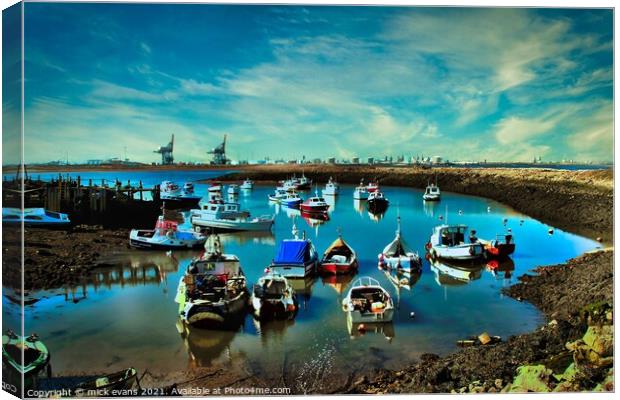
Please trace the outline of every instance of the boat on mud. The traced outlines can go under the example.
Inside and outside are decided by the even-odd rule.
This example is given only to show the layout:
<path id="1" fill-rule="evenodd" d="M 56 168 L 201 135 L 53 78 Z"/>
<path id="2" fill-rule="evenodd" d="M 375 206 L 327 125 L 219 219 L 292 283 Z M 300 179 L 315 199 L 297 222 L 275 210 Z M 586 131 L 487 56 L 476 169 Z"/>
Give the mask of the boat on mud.
<path id="1" fill-rule="evenodd" d="M 436 184 L 430 183 L 426 188 L 424 193 L 423 196 L 423 200 L 426 201 L 440 201 L 441 197 L 441 193 L 439 188 Z"/>
<path id="2" fill-rule="evenodd" d="M 7 225 L 18 224 L 24 224 L 24 226 L 64 229 L 70 226 L 71 222 L 67 214 L 46 210 L 43 208 L 25 208 L 23 211 L 19 208 L 6 208 L 2 207 L 2 223 Z"/>
<path id="3" fill-rule="evenodd" d="M 486 257 L 492 259 L 504 259 L 508 257 L 514 253 L 516 245 L 512 234 L 498 234 L 494 240 L 490 240 L 478 239 L 484 245 L 485 253 Z"/>
<path id="4" fill-rule="evenodd" d="M 389 200 L 385 197 L 383 193 L 377 189 L 369 194 L 368 198 L 367 203 L 368 210 L 376 214 L 386 210 L 389 205 Z"/>
<path id="5" fill-rule="evenodd" d="M 178 312 L 184 323 L 195 326 L 219 329 L 235 326 L 239 319 L 243 317 L 248 301 L 248 293 L 246 285 L 246 278 L 241 268 L 239 259 L 236 255 L 223 253 L 223 249 L 218 235 L 211 235 L 206 245 L 206 252 L 201 256 L 191 261 L 184 275 L 180 279 L 175 300 L 179 305 Z"/>
<path id="6" fill-rule="evenodd" d="M 340 234 L 337 239 L 326 249 L 318 268 L 319 273 L 336 275 L 341 274 L 348 274 L 357 271 L 358 267 L 358 262 L 356 253 L 351 246 L 344 241 Z"/>
<path id="7" fill-rule="evenodd" d="M 325 200 L 324 198 L 319 196 L 315 192 L 315 196 L 308 198 L 307 200 L 300 204 L 300 209 L 302 212 L 314 214 L 317 213 L 323 213 L 327 212 L 329 208 L 329 204 Z"/>
<path id="8" fill-rule="evenodd" d="M 112 391 L 119 393 L 132 389 L 137 382 L 137 370 L 134 368 L 128 368 L 117 372 L 101 376 L 92 380 L 81 383 L 76 386 L 73 391 L 73 395 L 76 397 L 102 397 L 109 396 Z"/>
<path id="9" fill-rule="evenodd" d="M 426 245 L 426 249 L 432 258 L 439 258 L 458 261 L 468 261 L 480 259 L 484 256 L 485 252 L 484 245 L 474 236 L 475 230 L 468 237 L 468 227 L 462 224 L 454 225 L 443 224 L 435 227 L 429 241 Z"/>
<path id="10" fill-rule="evenodd" d="M 400 215 L 397 218 L 397 228 L 395 237 L 392 242 L 389 243 L 378 256 L 378 266 L 383 269 L 391 269 L 399 271 L 411 272 L 422 269 L 422 260 L 418 253 L 412 250 L 405 241 L 401 234 L 401 230 Z"/>
<path id="11" fill-rule="evenodd" d="M 245 190 L 249 190 L 253 189 L 254 185 L 254 182 L 248 178 L 246 178 L 240 186 L 240 189 Z"/>
<path id="12" fill-rule="evenodd" d="M 131 246 L 136 248 L 158 250 L 170 250 L 200 248 L 205 244 L 207 237 L 197 232 L 186 230 L 179 230 L 177 222 L 165 220 L 163 215 L 158 218 L 155 228 L 151 230 L 141 229 L 131 229 L 129 237 Z"/>
<path id="13" fill-rule="evenodd" d="M 393 318 L 394 310 L 394 304 L 388 292 L 380 285 L 378 281 L 370 277 L 361 277 L 354 282 L 346 297 L 342 302 L 343 311 L 347 312 L 352 323 L 390 322 Z"/>
<path id="14" fill-rule="evenodd" d="M 9 373 L 15 373 L 21 376 L 28 377 L 33 376 L 47 367 L 47 375 L 51 376 L 51 368 L 49 364 L 50 356 L 49 350 L 36 334 L 25 337 L 19 336 L 10 329 L 2 337 L 2 359 L 3 365 L 9 369 Z M 22 353 L 23 355 L 23 364 L 22 361 Z"/>
<path id="15" fill-rule="evenodd" d="M 355 189 L 353 195 L 353 199 L 356 200 L 367 200 L 369 195 L 368 188 L 364 185 L 363 178 Z"/>
<path id="16" fill-rule="evenodd" d="M 339 194 L 340 187 L 339 187 L 338 183 L 333 180 L 332 177 L 330 177 L 325 187 L 322 191 L 323 196 L 335 196 Z"/>
<path id="17" fill-rule="evenodd" d="M 251 298 L 251 302 L 254 316 L 260 320 L 283 319 L 293 319 L 297 313 L 298 309 L 298 303 L 294 289 L 286 278 L 278 273 L 268 268 L 265 275 L 259 278 L 258 282 L 254 285 Z"/>
<path id="18" fill-rule="evenodd" d="M 191 210 L 190 220 L 191 224 L 200 229 L 209 229 L 213 231 L 267 231 L 271 229 L 275 219 L 275 215 L 266 215 L 252 218 L 248 211 L 241 211 L 239 203 L 233 202 L 225 202 L 220 199 L 216 199 L 202 205 L 202 209 L 195 209 Z"/>
<path id="19" fill-rule="evenodd" d="M 293 238 L 282 240 L 276 256 L 269 267 L 269 270 L 276 272 L 285 277 L 289 278 L 303 278 L 313 275 L 316 269 L 318 262 L 318 255 L 314 246 L 310 240 L 305 237 L 305 231 L 301 239 L 297 234 L 297 228 L 293 224 Z"/>
<path id="20" fill-rule="evenodd" d="M 167 209 L 189 208 L 197 206 L 201 200 L 202 196 L 196 194 L 193 183 L 187 181 L 182 187 L 171 181 L 163 181 L 160 185 L 160 199 L 165 202 Z"/>

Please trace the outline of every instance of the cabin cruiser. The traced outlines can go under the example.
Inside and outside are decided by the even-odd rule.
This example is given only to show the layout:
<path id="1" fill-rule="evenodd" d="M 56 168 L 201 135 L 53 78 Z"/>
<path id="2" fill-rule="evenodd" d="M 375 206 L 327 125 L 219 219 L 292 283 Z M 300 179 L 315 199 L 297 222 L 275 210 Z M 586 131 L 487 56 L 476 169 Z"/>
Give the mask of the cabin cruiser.
<path id="1" fill-rule="evenodd" d="M 132 229 L 130 232 L 130 246 L 138 248 L 160 250 L 183 249 L 200 248 L 205 244 L 207 237 L 199 233 L 191 231 L 179 230 L 177 222 L 165 220 L 163 215 L 158 217 L 156 225 L 154 229 L 150 230 Z"/>
<path id="2" fill-rule="evenodd" d="M 213 193 L 218 193 L 218 194 L 222 192 L 222 186 L 221 182 L 217 181 L 213 181 L 207 189 L 210 194 Z"/>
<path id="3" fill-rule="evenodd" d="M 378 256 L 378 266 L 381 268 L 399 270 L 407 272 L 410 272 L 421 269 L 422 265 L 422 261 L 418 253 L 413 251 L 407 244 L 401 235 L 400 222 L 400 215 L 397 218 L 397 226 L 396 235 L 393 241 L 388 244 Z"/>
<path id="4" fill-rule="evenodd" d="M 298 303 L 294 289 L 286 278 L 278 273 L 268 268 L 265 275 L 259 278 L 258 282 L 254 285 L 251 298 L 251 304 L 254 311 L 254 316 L 259 320 L 282 319 L 293 319 L 298 311 Z"/>
<path id="5" fill-rule="evenodd" d="M 241 211 L 239 203 L 225 202 L 220 199 L 204 204 L 201 209 L 195 209 L 191 210 L 190 223 L 198 228 L 205 228 L 220 231 L 261 231 L 270 230 L 275 220 L 275 215 L 267 215 L 252 218 L 249 212 L 245 211 Z"/>
<path id="6" fill-rule="evenodd" d="M 439 187 L 435 184 L 431 183 L 426 187 L 425 192 L 423 195 L 423 200 L 426 201 L 440 201 L 441 195 L 441 193 Z"/>
<path id="7" fill-rule="evenodd" d="M 25 226 L 57 228 L 65 228 L 70 226 L 71 222 L 67 214 L 46 210 L 43 208 L 25 208 L 23 211 L 18 208 L 2 208 L 2 224 L 19 224 L 23 223 Z"/>
<path id="8" fill-rule="evenodd" d="M 285 196 L 279 200 L 280 204 L 289 208 L 298 209 L 303 200 L 296 192 L 287 192 Z"/>
<path id="9" fill-rule="evenodd" d="M 323 196 L 335 196 L 339 194 L 339 185 L 330 177 L 325 187 L 322 191 Z"/>
<path id="10" fill-rule="evenodd" d="M 189 325 L 217 328 L 224 328 L 230 324 L 236 326 L 239 318 L 243 318 L 248 299 L 248 294 L 245 276 L 241 268 L 239 258 L 235 255 L 224 253 L 218 235 L 211 235 L 205 247 L 206 251 L 203 255 L 191 261 L 185 273 L 180 279 L 175 300 L 179 304 L 178 313 L 183 322 Z"/>
<path id="11" fill-rule="evenodd" d="M 303 278 L 314 274 L 318 261 L 318 255 L 314 246 L 310 240 L 305 238 L 305 232 L 300 240 L 297 234 L 297 228 L 293 224 L 293 238 L 282 240 L 276 256 L 268 268 L 273 271 L 278 273 L 283 276 L 294 278 Z"/>
<path id="12" fill-rule="evenodd" d="M 228 186 L 227 193 L 230 195 L 238 195 L 240 191 L 239 185 L 235 184 L 231 184 Z"/>
<path id="13" fill-rule="evenodd" d="M 460 260 L 462 261 L 478 259 L 484 256 L 484 246 L 475 236 L 475 230 L 467 238 L 468 227 L 462 224 L 458 225 L 447 225 L 446 224 L 435 227 L 429 241 L 426 246 L 427 250 L 431 257 L 452 260 Z"/>
<path id="14" fill-rule="evenodd" d="M 269 194 L 268 196 L 269 200 L 275 203 L 279 204 L 281 200 L 287 197 L 288 193 L 288 191 L 281 187 L 277 187 L 279 188 L 276 188 L 273 194 Z"/>
<path id="15" fill-rule="evenodd" d="M 376 190 L 372 192 L 368 195 L 367 205 L 368 209 L 374 213 L 380 212 L 386 210 L 389 204 L 389 201 L 380 190 Z"/>
<path id="16" fill-rule="evenodd" d="M 166 202 L 166 208 L 179 208 L 192 207 L 198 205 L 202 197 L 202 196 L 195 194 L 195 189 L 193 183 L 187 181 L 182 187 L 171 181 L 163 181 L 160 185 L 160 199 Z"/>
<path id="17" fill-rule="evenodd" d="M 342 300 L 343 311 L 347 312 L 349 317 L 353 323 L 368 323 L 381 321 L 386 322 L 392 321 L 394 310 L 394 304 L 388 292 L 380 285 L 378 281 L 370 277 L 361 277 L 354 282 L 346 297 Z"/>
<path id="18" fill-rule="evenodd" d="M 364 185 L 363 178 L 358 186 L 356 187 L 354 192 L 353 195 L 354 200 L 367 200 L 369 195 L 368 188 Z"/>
<path id="19" fill-rule="evenodd" d="M 356 254 L 352 247 L 343 240 L 340 234 L 337 239 L 325 250 L 323 257 L 319 265 L 319 272 L 326 274 L 346 274 L 357 271 L 358 266 L 358 262 Z"/>
<path id="20" fill-rule="evenodd" d="M 319 197 L 317 193 L 315 193 L 315 196 L 309 198 L 299 206 L 302 212 L 311 213 L 323 213 L 329 210 L 329 205 L 323 197 Z"/>
<path id="21" fill-rule="evenodd" d="M 246 178 L 243 182 L 240 187 L 243 190 L 249 190 L 253 189 L 254 185 L 254 182 L 248 178 Z"/>

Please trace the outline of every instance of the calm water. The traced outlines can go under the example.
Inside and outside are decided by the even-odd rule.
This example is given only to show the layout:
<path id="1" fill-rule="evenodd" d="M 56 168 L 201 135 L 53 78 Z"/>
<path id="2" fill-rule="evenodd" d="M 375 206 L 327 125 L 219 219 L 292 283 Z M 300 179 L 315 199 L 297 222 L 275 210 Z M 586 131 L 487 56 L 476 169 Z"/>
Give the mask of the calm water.
<path id="1" fill-rule="evenodd" d="M 221 332 L 182 328 L 177 325 L 177 305 L 173 300 L 179 279 L 195 252 L 179 252 L 170 257 L 158 252 L 122 250 L 105 256 L 118 267 L 99 270 L 81 287 L 31 294 L 42 299 L 26 308 L 26 332 L 38 332 L 51 350 L 55 374 L 85 371 L 113 371 L 130 365 L 143 370 L 167 371 L 212 365 L 225 365 L 232 360 L 244 360 L 266 376 L 280 374 L 283 363 L 307 369 L 325 362 L 332 368 L 344 366 L 360 369 L 379 367 L 396 367 L 415 360 L 424 352 L 444 354 L 454 350 L 456 340 L 485 331 L 505 337 L 532 330 L 542 322 L 542 316 L 533 306 L 502 296 L 500 289 L 515 282 L 517 276 L 538 265 L 559 263 L 598 246 L 594 241 L 558 230 L 552 235 L 547 234 L 549 227 L 491 200 L 444 192 L 442 203 L 426 205 L 421 201 L 421 190 L 383 187 L 392 204 L 381 219 L 371 218 L 365 208 L 352 200 L 353 187 L 344 185 L 332 208 L 330 220 L 322 224 L 304 219 L 294 213 L 268 203 L 267 196 L 273 187 L 257 186 L 252 192 L 239 195 L 239 202 L 255 215 L 277 213 L 273 234 L 231 234 L 223 236 L 225 251 L 239 255 L 250 285 L 258 278 L 274 256 L 280 239 L 291 237 L 292 222 L 313 241 L 320 254 L 337 236 L 337 229 L 341 228 L 345 240 L 357 250 L 360 261 L 359 276 L 373 276 L 396 298 L 398 309 L 392 324 L 369 328 L 364 335 L 348 327 L 346 316 L 340 305 L 352 277 L 308 279 L 294 282 L 302 306 L 295 320 L 259 325 L 248 315 L 238 332 Z M 390 276 L 376 268 L 377 253 L 394 237 L 397 211 L 401 214 L 403 236 L 421 255 L 433 227 L 448 206 L 449 222 L 464 223 L 477 230 L 480 237 L 490 238 L 510 227 L 518 243 L 512 262 L 504 263 L 494 270 L 483 264 L 464 273 L 446 266 L 432 266 L 425 260 L 421 276 L 410 277 L 410 284 L 400 288 Z M 5 304 L 16 317 L 19 308 L 3 297 Z M 18 323 L 10 315 L 3 323 L 5 329 Z M 205 191 L 205 185 L 198 185 L 197 191 Z"/>

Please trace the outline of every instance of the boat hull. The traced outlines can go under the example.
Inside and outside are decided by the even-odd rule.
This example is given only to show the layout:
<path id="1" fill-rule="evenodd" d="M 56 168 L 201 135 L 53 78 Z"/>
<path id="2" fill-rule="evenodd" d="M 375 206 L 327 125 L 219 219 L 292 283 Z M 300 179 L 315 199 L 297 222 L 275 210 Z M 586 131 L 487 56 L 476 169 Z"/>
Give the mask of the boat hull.
<path id="1" fill-rule="evenodd" d="M 440 195 L 423 195 L 423 200 L 426 201 L 432 202 L 435 201 L 440 201 Z"/>
<path id="2" fill-rule="evenodd" d="M 319 273 L 329 275 L 342 275 L 351 273 L 357 271 L 358 267 L 357 261 L 350 263 L 336 263 L 326 262 L 319 264 L 318 271 Z"/>
<path id="3" fill-rule="evenodd" d="M 303 278 L 314 275 L 316 268 L 316 261 L 303 265 L 273 265 L 269 266 L 269 269 L 287 278 Z"/>
<path id="4" fill-rule="evenodd" d="M 491 245 L 485 246 L 485 253 L 487 258 L 496 259 L 503 259 L 507 258 L 514 253 L 516 247 L 514 243 L 508 244 L 500 244 L 493 246 Z"/>
<path id="5" fill-rule="evenodd" d="M 303 203 L 299 205 L 301 210 L 302 211 L 309 214 L 319 214 L 324 213 L 329 210 L 329 205 L 317 206 L 310 206 Z"/>
<path id="6" fill-rule="evenodd" d="M 382 199 L 383 200 L 376 200 L 370 199 L 372 200 L 368 200 L 367 205 L 369 210 L 376 212 L 379 211 L 383 211 L 387 209 L 389 204 L 390 203 L 386 200 Z"/>
<path id="7" fill-rule="evenodd" d="M 137 240 L 132 238 L 130 240 L 130 246 L 141 249 L 158 250 L 164 250 L 187 249 L 199 249 L 203 247 L 205 240 L 199 240 L 192 244 L 177 245 L 162 243 L 154 243 L 141 240 Z"/>
<path id="8" fill-rule="evenodd" d="M 274 223 L 273 219 L 269 220 L 251 221 L 237 221 L 233 220 L 229 221 L 225 220 L 206 220 L 194 217 L 192 217 L 191 220 L 192 225 L 211 229 L 217 232 L 232 231 L 269 231 Z"/>
<path id="9" fill-rule="evenodd" d="M 368 192 L 359 192 L 355 191 L 353 195 L 354 200 L 367 200 L 369 195 L 368 196 Z"/>
<path id="10" fill-rule="evenodd" d="M 248 294 L 245 292 L 234 299 L 215 304 L 207 302 L 203 303 L 199 302 L 188 302 L 185 307 L 182 317 L 183 321 L 189 325 L 203 328 L 216 329 L 224 329 L 231 327 L 238 326 L 238 322 L 242 318 L 247 307 L 248 299 Z"/>
<path id="11" fill-rule="evenodd" d="M 470 261 L 479 259 L 483 257 L 485 253 L 483 246 L 479 243 L 473 244 L 447 247 L 449 246 L 434 246 L 429 248 L 429 253 L 432 258 L 436 258 L 459 261 Z"/>

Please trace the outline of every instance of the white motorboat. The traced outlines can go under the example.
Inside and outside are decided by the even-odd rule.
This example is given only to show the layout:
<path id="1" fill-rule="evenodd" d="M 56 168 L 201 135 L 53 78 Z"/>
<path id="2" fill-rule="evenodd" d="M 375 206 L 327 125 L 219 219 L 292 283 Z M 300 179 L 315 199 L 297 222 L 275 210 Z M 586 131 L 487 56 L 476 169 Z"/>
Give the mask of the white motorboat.
<path id="1" fill-rule="evenodd" d="M 249 212 L 241 210 L 239 203 L 226 202 L 219 200 L 204 204 L 201 209 L 195 209 L 191 210 L 190 223 L 198 228 L 206 228 L 218 231 L 267 231 L 271 229 L 275 219 L 275 215 L 266 215 L 252 218 Z"/>
<path id="2" fill-rule="evenodd" d="M 211 183 L 207 190 L 208 190 L 209 193 L 221 193 L 222 191 L 222 186 L 221 182 L 217 181 L 215 181 Z"/>
<path id="3" fill-rule="evenodd" d="M 288 191 L 283 188 L 279 187 L 277 188 L 276 188 L 273 194 L 268 194 L 269 201 L 279 204 L 281 200 L 287 197 L 288 193 Z"/>
<path id="4" fill-rule="evenodd" d="M 22 223 L 26 226 L 47 227 L 51 228 L 55 227 L 60 228 L 65 228 L 70 226 L 71 222 L 67 214 L 46 210 L 43 208 L 25 208 L 23 211 L 18 208 L 2 208 L 2 224 L 20 224 Z"/>
<path id="5" fill-rule="evenodd" d="M 303 200 L 296 192 L 287 192 L 286 196 L 283 198 L 279 199 L 280 204 L 289 208 L 298 209 Z"/>
<path id="6" fill-rule="evenodd" d="M 243 182 L 240 187 L 243 190 L 249 190 L 253 189 L 254 185 L 254 182 L 248 178 L 246 178 Z"/>
<path id="7" fill-rule="evenodd" d="M 166 203 L 166 208 L 189 208 L 198 205 L 202 196 L 195 194 L 194 185 L 190 182 L 186 182 L 182 187 L 171 181 L 163 181 L 160 185 L 160 199 Z"/>
<path id="8" fill-rule="evenodd" d="M 239 185 L 235 184 L 231 184 L 228 186 L 227 193 L 230 195 L 238 195 L 240 191 L 240 189 Z"/>
<path id="9" fill-rule="evenodd" d="M 241 268 L 239 259 L 236 255 L 224 254 L 218 235 L 211 235 L 206 247 L 206 251 L 201 257 L 193 259 L 187 268 L 186 272 L 180 279 L 175 300 L 179 305 L 178 314 L 185 324 L 216 328 L 220 328 L 228 326 L 237 326 L 239 321 L 243 318 L 247 303 L 248 295 L 245 276 Z"/>
<path id="10" fill-rule="evenodd" d="M 305 232 L 301 239 L 297 234 L 297 228 L 293 224 L 293 238 L 282 240 L 279 247 L 278 252 L 269 267 L 269 270 L 274 271 L 286 277 L 295 278 L 303 278 L 313 275 L 318 264 L 318 254 L 314 246 L 310 240 L 305 238 Z"/>
<path id="11" fill-rule="evenodd" d="M 205 244 L 207 237 L 197 232 L 180 230 L 177 223 L 173 221 L 165 220 L 163 215 L 158 218 L 155 228 L 151 230 L 132 229 L 130 232 L 130 245 L 133 247 L 146 249 L 161 250 L 200 248 Z"/>
<path id="12" fill-rule="evenodd" d="M 423 200 L 426 201 L 440 201 L 441 197 L 441 193 L 439 187 L 435 184 L 431 183 L 426 187 L 425 192 L 423 195 Z"/>
<path id="13" fill-rule="evenodd" d="M 367 188 L 364 184 L 363 180 L 361 180 L 360 185 L 356 187 L 354 192 L 353 195 L 354 200 L 367 200 L 369 195 L 368 189 Z"/>
<path id="14" fill-rule="evenodd" d="M 446 224 L 435 227 L 429 241 L 426 246 L 427 250 L 431 257 L 452 260 L 459 260 L 463 261 L 470 260 L 474 260 L 483 257 L 485 251 L 484 246 L 474 235 L 467 235 L 469 228 L 465 225 L 447 225 Z"/>
<path id="15" fill-rule="evenodd" d="M 323 196 L 335 196 L 339 194 L 339 187 L 338 183 L 333 180 L 332 177 L 330 177 L 325 187 L 322 191 Z"/>
<path id="16" fill-rule="evenodd" d="M 422 266 L 422 260 L 418 253 L 413 251 L 407 244 L 401 235 L 400 222 L 400 215 L 397 218 L 397 226 L 396 235 L 393 241 L 388 244 L 378 256 L 378 266 L 385 269 L 393 269 L 399 271 L 410 272 L 420 270 Z"/>
<path id="17" fill-rule="evenodd" d="M 295 317 L 298 309 L 298 304 L 294 289 L 286 278 L 280 274 L 272 271 L 268 269 L 265 275 L 259 278 L 258 282 L 254 285 L 251 298 L 251 303 L 254 315 L 258 320 L 279 319 L 291 319 Z"/>
<path id="18" fill-rule="evenodd" d="M 343 311 L 347 312 L 353 323 L 369 323 L 381 321 L 388 322 L 392 320 L 394 312 L 394 306 L 392 298 L 386 290 L 380 285 L 378 281 L 370 277 L 361 277 L 354 282 L 346 297 L 342 301 Z"/>

